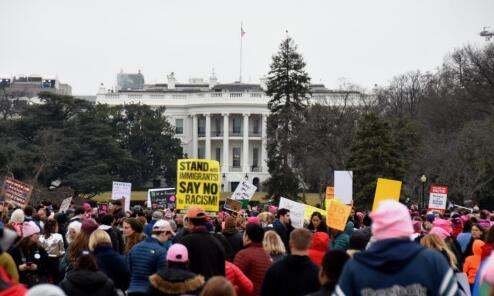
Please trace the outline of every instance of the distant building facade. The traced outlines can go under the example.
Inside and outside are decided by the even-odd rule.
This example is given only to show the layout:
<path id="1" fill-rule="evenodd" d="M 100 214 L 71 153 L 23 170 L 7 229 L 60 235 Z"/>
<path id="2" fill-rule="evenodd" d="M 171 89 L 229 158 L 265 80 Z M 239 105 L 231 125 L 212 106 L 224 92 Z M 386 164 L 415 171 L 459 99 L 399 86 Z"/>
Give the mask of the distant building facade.
<path id="1" fill-rule="evenodd" d="M 117 91 L 124 90 L 142 90 L 144 87 L 144 78 L 139 69 L 138 73 L 123 73 L 123 71 L 117 74 Z"/>
<path id="2" fill-rule="evenodd" d="M 132 103 L 166 107 L 165 115 L 175 128 L 176 137 L 180 139 L 183 151 L 190 158 L 202 158 L 220 161 L 222 176 L 222 191 L 234 191 L 239 182 L 246 179 L 262 190 L 261 185 L 269 176 L 267 165 L 267 158 L 266 147 L 267 142 L 266 123 L 269 112 L 267 105 L 270 98 L 265 95 L 265 83 L 262 79 L 260 84 L 240 83 L 230 83 L 224 84 L 218 83 L 217 77 L 213 73 L 207 82 L 202 79 L 190 79 L 188 83 L 178 83 L 173 72 L 167 78 L 167 83 L 147 85 L 145 83 L 141 89 L 109 91 L 102 86 L 96 97 L 96 104 L 120 105 Z M 362 94 L 354 92 L 330 91 L 321 84 L 311 86 L 312 95 L 311 102 L 336 105 L 351 104 L 358 104 Z"/>
<path id="3" fill-rule="evenodd" d="M 43 77 L 39 75 L 19 75 L 21 76 L 7 77 L 0 78 L 0 88 L 6 91 L 11 94 L 17 94 L 21 96 L 28 97 L 36 97 L 40 92 L 47 91 L 62 95 L 72 95 L 72 87 L 68 84 L 60 82 L 57 78 L 49 78 Z"/>

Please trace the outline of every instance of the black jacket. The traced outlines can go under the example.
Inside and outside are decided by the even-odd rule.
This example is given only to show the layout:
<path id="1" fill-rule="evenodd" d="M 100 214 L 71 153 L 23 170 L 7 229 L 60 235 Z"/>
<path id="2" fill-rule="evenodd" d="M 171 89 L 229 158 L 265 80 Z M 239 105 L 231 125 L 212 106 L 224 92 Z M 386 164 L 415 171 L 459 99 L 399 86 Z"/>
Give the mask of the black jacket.
<path id="1" fill-rule="evenodd" d="M 224 277 L 225 273 L 225 251 L 218 239 L 208 232 L 205 227 L 199 227 L 189 234 L 182 237 L 179 243 L 185 245 L 188 251 L 190 264 L 189 268 L 193 272 L 204 276 L 206 280 L 213 276 L 219 275 Z"/>
<path id="2" fill-rule="evenodd" d="M 231 255 L 230 253 L 229 255 L 227 251 L 227 261 L 233 262 L 233 260 L 235 256 L 243 247 L 243 239 L 241 234 L 238 231 L 234 233 L 223 232 L 223 234 L 231 248 Z"/>
<path id="3" fill-rule="evenodd" d="M 278 295 L 289 296 L 300 296 L 317 291 L 320 287 L 318 276 L 319 270 L 317 266 L 312 262 L 308 256 L 299 256 L 289 255 L 281 260 L 273 264 L 268 270 L 264 279 L 261 290 L 261 296 L 274 296 Z"/>
<path id="4" fill-rule="evenodd" d="M 172 267 L 158 272 L 149 277 L 150 283 L 150 289 L 148 293 L 149 296 L 157 296 L 180 295 L 184 294 L 191 295 L 199 295 L 200 292 L 205 282 L 203 276 L 195 274 L 185 269 L 186 268 Z"/>
<path id="5" fill-rule="evenodd" d="M 67 274 L 65 279 L 59 284 L 60 288 L 68 295 L 75 296 L 84 296 L 88 295 L 93 296 L 117 296 L 117 292 L 111 279 L 108 278 L 105 274 L 100 271 L 77 270 L 73 270 Z"/>
<path id="6" fill-rule="evenodd" d="M 130 281 L 130 273 L 129 268 L 127 264 L 126 259 L 123 255 L 118 254 L 112 247 L 108 246 L 99 246 L 94 249 L 94 254 L 96 258 L 97 262 L 98 268 L 110 278 L 114 283 L 116 288 L 124 291 L 128 289 Z"/>

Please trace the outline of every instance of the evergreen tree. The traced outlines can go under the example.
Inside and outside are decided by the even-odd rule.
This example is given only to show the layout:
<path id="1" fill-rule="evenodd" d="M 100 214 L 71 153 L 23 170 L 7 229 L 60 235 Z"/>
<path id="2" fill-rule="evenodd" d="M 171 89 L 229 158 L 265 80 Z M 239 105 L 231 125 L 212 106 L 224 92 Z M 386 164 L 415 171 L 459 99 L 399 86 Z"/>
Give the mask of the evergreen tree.
<path id="1" fill-rule="evenodd" d="M 400 151 L 401 146 L 396 144 L 393 135 L 390 123 L 375 113 L 363 114 L 358 124 L 357 133 L 351 148 L 351 156 L 348 165 L 349 169 L 353 170 L 354 176 L 355 200 L 357 204 L 368 207 L 372 206 L 377 178 L 385 178 L 399 180 L 403 180 L 404 174 L 404 161 L 402 151 Z"/>
<path id="2" fill-rule="evenodd" d="M 310 88 L 310 78 L 304 69 L 305 65 L 303 58 L 297 51 L 297 47 L 291 38 L 287 37 L 280 45 L 278 54 L 274 55 L 268 76 L 266 94 L 272 98 L 268 103 L 270 114 L 267 120 L 267 144 L 268 166 L 271 177 L 265 183 L 269 194 L 277 199 L 281 196 L 296 198 L 299 187 L 299 179 L 292 166 L 293 152 L 296 148 L 292 145 L 299 128 L 304 121 L 304 114 L 307 108 Z"/>

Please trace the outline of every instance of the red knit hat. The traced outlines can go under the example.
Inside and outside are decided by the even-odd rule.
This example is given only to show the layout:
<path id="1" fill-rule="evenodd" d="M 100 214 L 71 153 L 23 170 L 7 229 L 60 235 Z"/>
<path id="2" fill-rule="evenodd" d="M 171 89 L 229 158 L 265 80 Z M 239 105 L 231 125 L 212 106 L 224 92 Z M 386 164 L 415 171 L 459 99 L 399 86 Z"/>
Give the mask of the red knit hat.
<path id="1" fill-rule="evenodd" d="M 81 230 L 81 232 L 83 232 L 86 234 L 90 234 L 94 231 L 99 227 L 98 223 L 93 219 L 86 219 L 82 221 Z"/>

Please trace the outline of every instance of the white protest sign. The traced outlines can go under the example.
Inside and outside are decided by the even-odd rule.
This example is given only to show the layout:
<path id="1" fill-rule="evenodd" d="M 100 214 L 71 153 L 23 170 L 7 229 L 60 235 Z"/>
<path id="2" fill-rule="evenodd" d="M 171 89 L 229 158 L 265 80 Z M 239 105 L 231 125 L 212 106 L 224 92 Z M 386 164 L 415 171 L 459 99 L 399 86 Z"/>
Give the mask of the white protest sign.
<path id="1" fill-rule="evenodd" d="M 353 171 L 334 171 L 334 198 L 339 200 L 345 204 L 351 204 L 353 199 Z"/>
<path id="2" fill-rule="evenodd" d="M 131 190 L 132 183 L 119 182 L 115 182 L 114 180 L 113 184 L 112 189 L 112 200 L 118 200 L 124 198 L 125 198 L 125 208 L 124 206 L 125 211 L 126 211 L 130 210 Z"/>
<path id="3" fill-rule="evenodd" d="M 72 197 L 67 197 L 69 198 L 64 199 L 61 204 L 59 208 L 59 212 L 65 212 L 69 209 L 71 201 L 72 201 Z"/>
<path id="4" fill-rule="evenodd" d="M 231 198 L 231 199 L 238 200 L 250 200 L 258 188 L 249 182 L 244 180 L 243 179 L 236 188 Z"/>
<path id="5" fill-rule="evenodd" d="M 430 191 L 429 206 L 427 207 L 431 210 L 440 210 L 444 211 L 446 209 L 447 199 L 448 187 L 446 186 L 431 186 Z"/>
<path id="6" fill-rule="evenodd" d="M 302 228 L 304 224 L 304 216 L 305 208 L 304 204 L 293 201 L 289 199 L 281 197 L 279 205 L 279 209 L 283 209 L 282 208 L 290 210 L 290 217 L 292 226 L 296 228 Z"/>

